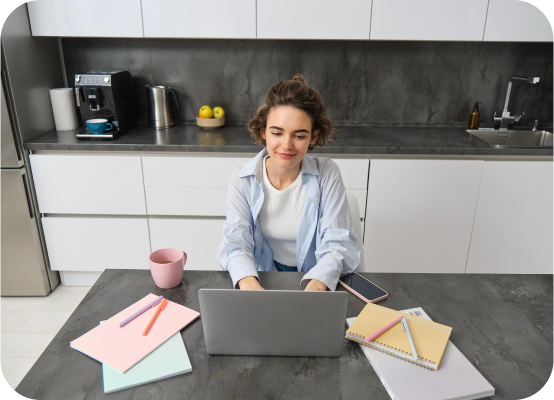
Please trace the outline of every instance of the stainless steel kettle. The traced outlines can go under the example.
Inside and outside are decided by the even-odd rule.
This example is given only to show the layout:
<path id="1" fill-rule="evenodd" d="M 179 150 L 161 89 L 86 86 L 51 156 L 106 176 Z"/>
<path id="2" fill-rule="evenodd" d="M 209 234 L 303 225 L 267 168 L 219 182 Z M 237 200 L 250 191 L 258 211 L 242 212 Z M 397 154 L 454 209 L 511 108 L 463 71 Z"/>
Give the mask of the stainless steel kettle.
<path id="1" fill-rule="evenodd" d="M 149 108 L 149 127 L 157 129 L 170 129 L 174 122 L 173 121 L 168 101 L 168 96 L 171 95 L 173 101 L 178 110 L 181 110 L 179 99 L 175 91 L 169 87 L 156 85 L 146 85 L 147 96 Z"/>

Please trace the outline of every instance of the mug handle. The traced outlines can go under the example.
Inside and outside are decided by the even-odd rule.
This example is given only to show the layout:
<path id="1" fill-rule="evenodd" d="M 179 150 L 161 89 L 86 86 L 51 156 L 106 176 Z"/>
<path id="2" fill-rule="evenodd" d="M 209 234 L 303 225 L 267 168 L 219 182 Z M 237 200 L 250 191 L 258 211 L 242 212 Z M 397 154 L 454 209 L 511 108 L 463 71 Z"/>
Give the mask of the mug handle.
<path id="1" fill-rule="evenodd" d="M 113 125 L 112 124 L 108 122 L 107 124 L 106 122 L 107 126 L 105 130 L 106 131 L 108 131 L 112 129 L 113 127 Z M 109 124 L 109 128 L 108 126 Z"/>
<path id="2" fill-rule="evenodd" d="M 186 264 L 187 260 L 187 254 L 183 251 L 182 250 L 184 257 L 184 264 Z"/>

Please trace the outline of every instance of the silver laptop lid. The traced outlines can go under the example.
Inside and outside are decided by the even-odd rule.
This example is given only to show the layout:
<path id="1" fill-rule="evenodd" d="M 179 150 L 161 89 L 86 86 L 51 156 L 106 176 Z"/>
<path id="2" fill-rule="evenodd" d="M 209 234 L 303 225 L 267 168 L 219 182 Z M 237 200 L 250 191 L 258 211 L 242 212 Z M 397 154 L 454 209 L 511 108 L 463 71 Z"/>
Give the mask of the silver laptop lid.
<path id="1" fill-rule="evenodd" d="M 336 357 L 340 355 L 346 329 L 345 321 L 348 299 L 347 292 L 320 292 L 268 290 L 200 289 L 199 294 L 200 309 L 207 354 L 250 355 L 305 356 Z"/>

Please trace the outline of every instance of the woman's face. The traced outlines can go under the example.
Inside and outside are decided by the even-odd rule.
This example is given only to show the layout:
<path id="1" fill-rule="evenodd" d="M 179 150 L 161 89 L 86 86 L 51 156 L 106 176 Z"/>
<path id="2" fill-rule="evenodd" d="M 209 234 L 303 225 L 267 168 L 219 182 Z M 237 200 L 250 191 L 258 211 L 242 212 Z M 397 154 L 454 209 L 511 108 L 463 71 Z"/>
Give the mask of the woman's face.
<path id="1" fill-rule="evenodd" d="M 266 146 L 270 157 L 274 165 L 288 169 L 293 167 L 299 164 L 308 150 L 310 144 L 315 144 L 319 132 L 315 130 L 313 138 L 311 134 L 312 128 L 312 123 L 310 118 L 305 112 L 290 106 L 279 106 L 271 109 L 268 115 L 266 129 L 262 130 L 261 135 L 266 141 Z"/>

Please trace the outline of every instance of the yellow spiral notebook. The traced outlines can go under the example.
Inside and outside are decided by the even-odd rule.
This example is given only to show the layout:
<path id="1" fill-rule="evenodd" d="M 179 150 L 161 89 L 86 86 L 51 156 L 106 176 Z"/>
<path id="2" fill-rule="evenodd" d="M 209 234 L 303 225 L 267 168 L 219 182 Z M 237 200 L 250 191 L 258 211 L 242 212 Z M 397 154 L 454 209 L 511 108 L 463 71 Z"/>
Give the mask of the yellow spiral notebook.
<path id="1" fill-rule="evenodd" d="M 405 313 L 373 304 L 367 304 L 346 333 L 346 338 L 368 346 L 427 368 L 434 370 L 438 369 L 452 330 L 453 328 Z M 418 357 L 414 360 L 406 333 L 403 328 L 401 322 L 395 325 L 369 343 L 365 343 L 364 339 L 394 320 L 399 316 L 404 316 L 408 323 Z"/>

